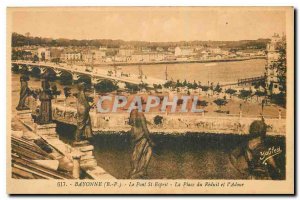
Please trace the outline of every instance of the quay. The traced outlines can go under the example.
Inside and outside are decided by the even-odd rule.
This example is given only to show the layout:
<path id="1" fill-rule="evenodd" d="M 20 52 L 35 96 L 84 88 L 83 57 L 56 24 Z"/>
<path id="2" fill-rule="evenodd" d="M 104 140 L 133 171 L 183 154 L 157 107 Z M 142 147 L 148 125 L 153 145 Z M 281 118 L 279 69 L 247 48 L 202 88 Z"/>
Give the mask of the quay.
<path id="1" fill-rule="evenodd" d="M 221 62 L 228 62 L 243 61 L 257 59 L 266 59 L 266 56 L 256 56 L 254 57 L 233 58 L 219 59 L 200 60 L 171 60 L 165 61 L 167 60 L 162 61 L 140 62 L 112 62 L 108 63 L 98 64 L 96 65 L 103 66 L 115 66 L 115 65 L 119 66 L 138 65 L 146 65 L 165 64 L 175 64 L 194 63 L 202 63 Z"/>

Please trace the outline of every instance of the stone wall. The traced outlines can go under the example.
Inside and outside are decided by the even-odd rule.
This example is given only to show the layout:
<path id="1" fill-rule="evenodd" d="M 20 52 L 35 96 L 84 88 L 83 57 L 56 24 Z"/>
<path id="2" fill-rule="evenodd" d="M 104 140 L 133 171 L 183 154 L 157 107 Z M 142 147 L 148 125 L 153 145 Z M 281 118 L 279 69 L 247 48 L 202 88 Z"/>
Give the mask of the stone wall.
<path id="1" fill-rule="evenodd" d="M 259 120 L 259 118 L 234 117 L 228 116 L 212 117 L 204 116 L 200 114 L 182 114 L 146 113 L 145 116 L 148 122 L 148 127 L 151 133 L 170 134 L 184 134 L 188 132 L 207 133 L 236 134 L 247 134 L 251 123 L 255 120 Z M 90 113 L 94 132 L 124 132 L 129 131 L 131 127 L 128 124 L 129 113 L 107 113 L 103 114 L 92 111 Z M 64 106 L 53 104 L 53 119 L 66 123 L 76 125 L 76 109 L 68 107 L 69 108 L 64 108 Z M 268 126 L 267 133 L 269 135 L 285 135 L 286 125 L 286 119 L 266 118 L 265 121 Z M 154 119 L 157 115 L 162 117 L 162 124 L 155 124 Z"/>

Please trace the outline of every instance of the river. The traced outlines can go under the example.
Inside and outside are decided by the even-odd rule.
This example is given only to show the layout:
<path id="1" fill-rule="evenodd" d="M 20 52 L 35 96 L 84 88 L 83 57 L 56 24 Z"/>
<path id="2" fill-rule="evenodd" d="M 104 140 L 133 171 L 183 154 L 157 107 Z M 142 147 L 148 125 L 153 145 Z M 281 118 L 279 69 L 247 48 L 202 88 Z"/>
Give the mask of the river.
<path id="1" fill-rule="evenodd" d="M 253 60 L 237 61 L 226 62 L 204 63 L 190 63 L 168 64 L 163 64 L 141 65 L 143 73 L 147 76 L 161 79 L 165 80 L 165 69 L 167 65 L 168 80 L 186 80 L 191 82 L 195 80 L 196 81 L 200 81 L 205 84 L 209 81 L 214 83 L 221 82 L 219 83 L 236 82 L 238 79 L 261 76 L 264 75 L 266 60 L 264 59 L 251 59 Z M 121 66 L 121 70 L 125 73 L 139 74 L 139 70 L 137 65 L 127 66 Z M 100 67 L 103 69 L 113 70 L 112 66 L 108 67 Z"/>

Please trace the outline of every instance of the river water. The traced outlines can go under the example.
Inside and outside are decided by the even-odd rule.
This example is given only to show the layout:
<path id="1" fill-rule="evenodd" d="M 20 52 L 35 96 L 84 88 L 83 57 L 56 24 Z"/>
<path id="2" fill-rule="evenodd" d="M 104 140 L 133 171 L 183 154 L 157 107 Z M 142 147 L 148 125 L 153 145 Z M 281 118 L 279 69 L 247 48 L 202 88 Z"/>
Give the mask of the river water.
<path id="1" fill-rule="evenodd" d="M 191 82 L 195 80 L 196 81 L 200 81 L 205 84 L 209 81 L 215 83 L 219 82 L 222 83 L 231 82 L 235 82 L 239 79 L 253 77 L 262 76 L 264 73 L 266 61 L 265 59 L 254 59 L 250 60 L 230 62 L 206 63 L 191 63 L 169 64 L 163 64 L 141 65 L 143 73 L 147 76 L 161 79 L 165 80 L 165 69 L 167 65 L 168 80 L 186 80 Z M 127 66 L 121 66 L 121 70 L 125 73 L 139 74 L 139 69 L 137 65 Z M 101 67 L 103 68 L 112 70 L 114 67 Z"/>
<path id="2" fill-rule="evenodd" d="M 240 145 L 247 140 L 246 136 L 233 135 L 194 133 L 188 133 L 182 136 L 170 135 L 150 135 L 155 144 L 154 152 L 148 168 L 148 177 L 152 179 L 245 179 L 230 163 L 228 156 L 231 150 Z M 95 156 L 99 165 L 111 174 L 117 178 L 127 178 L 130 168 L 130 157 L 131 153 L 130 136 L 128 133 L 124 133 L 106 134 L 95 135 L 91 142 L 95 147 Z M 246 76 L 259 76 L 263 71 L 264 60 L 249 60 L 249 61 L 222 63 L 212 66 L 205 66 L 205 64 L 187 64 L 192 68 L 186 69 L 182 69 L 180 73 L 178 72 L 172 74 L 172 70 L 176 71 L 180 64 L 173 64 L 168 68 L 170 75 L 177 79 L 185 79 L 190 80 L 197 79 L 215 81 L 215 80 L 232 81 L 237 78 L 246 78 L 245 71 L 249 72 Z M 274 146 L 283 149 L 282 153 L 274 158 L 280 169 L 285 173 L 285 137 L 266 137 L 266 146 Z M 76 127 L 60 123 L 58 123 L 57 131 L 61 139 L 68 143 L 72 143 Z M 18 74 L 12 74 L 12 94 L 15 100 L 12 104 L 14 110 L 19 98 L 19 91 L 20 87 Z M 144 67 L 144 73 L 150 73 L 159 78 L 163 72 L 158 69 L 157 65 L 148 65 Z M 35 88 L 40 87 L 40 81 L 31 77 L 28 85 Z M 136 70 L 137 66 L 123 66 L 122 70 Z M 57 83 L 59 90 L 63 87 Z M 256 65 L 256 61 L 261 65 Z"/>

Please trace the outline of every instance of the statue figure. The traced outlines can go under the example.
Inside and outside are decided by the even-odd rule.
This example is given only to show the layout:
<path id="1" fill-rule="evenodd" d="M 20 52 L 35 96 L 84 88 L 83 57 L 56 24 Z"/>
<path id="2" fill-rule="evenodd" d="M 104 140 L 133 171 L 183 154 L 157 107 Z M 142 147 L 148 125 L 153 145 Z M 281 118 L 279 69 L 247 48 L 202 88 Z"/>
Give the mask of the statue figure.
<path id="1" fill-rule="evenodd" d="M 149 131 L 147 127 L 147 122 L 143 113 L 139 113 L 137 109 L 133 109 L 130 114 L 129 123 L 132 127 L 131 132 L 131 136 L 132 140 L 133 150 L 131 158 L 131 171 L 129 175 L 129 178 L 134 179 L 146 178 L 147 174 L 147 168 L 151 158 L 152 154 L 152 148 L 153 144 L 149 136 Z"/>
<path id="2" fill-rule="evenodd" d="M 16 108 L 16 109 L 20 111 L 23 110 L 29 110 L 29 106 L 28 108 L 25 104 L 25 102 L 27 98 L 30 94 L 31 91 L 30 90 L 28 86 L 27 80 L 28 81 L 29 81 L 29 77 L 26 75 L 21 75 L 20 80 L 21 87 L 20 92 L 20 97 L 18 105 Z"/>
<path id="3" fill-rule="evenodd" d="M 91 138 L 92 136 L 92 130 L 91 121 L 89 113 L 91 107 L 88 101 L 88 99 L 85 93 L 85 83 L 79 83 L 78 86 L 77 103 L 77 129 L 75 135 L 75 141 L 78 142 L 82 140 Z"/>
<path id="4" fill-rule="evenodd" d="M 246 179 L 259 180 L 282 179 L 280 169 L 276 165 L 274 158 L 272 156 L 270 157 L 263 158 L 263 153 L 269 150 L 264 143 L 265 139 L 267 126 L 264 121 L 264 119 L 260 120 L 256 120 L 251 123 L 249 130 L 249 138 L 246 144 L 242 145 L 234 150 L 232 152 L 230 156 L 230 160 L 234 167 L 240 172 L 248 178 Z"/>
<path id="5" fill-rule="evenodd" d="M 51 101 L 53 97 L 52 98 L 52 93 L 50 89 L 49 79 L 48 78 L 47 73 L 44 73 L 42 76 L 42 90 L 40 94 L 39 95 L 39 99 L 41 103 L 37 122 L 40 124 L 45 124 L 52 123 L 52 110 Z"/>

